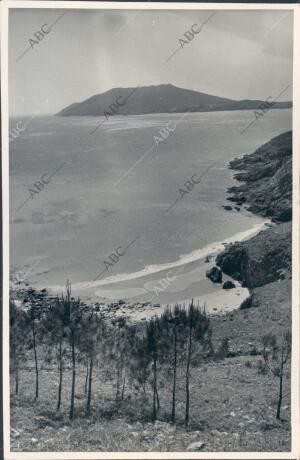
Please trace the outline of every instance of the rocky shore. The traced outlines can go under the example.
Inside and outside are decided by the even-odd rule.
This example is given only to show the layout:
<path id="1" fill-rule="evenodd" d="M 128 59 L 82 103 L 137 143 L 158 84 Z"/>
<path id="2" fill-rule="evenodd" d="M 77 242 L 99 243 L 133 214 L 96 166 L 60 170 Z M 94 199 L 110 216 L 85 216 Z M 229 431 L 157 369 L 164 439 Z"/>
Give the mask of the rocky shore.
<path id="1" fill-rule="evenodd" d="M 251 293 L 251 298 L 240 307 L 244 308 L 259 305 L 257 293 L 257 289 L 268 284 L 273 291 L 279 283 L 290 285 L 291 279 L 292 239 L 291 241 L 292 227 L 292 132 L 288 131 L 274 138 L 259 148 L 253 153 L 242 158 L 231 161 L 230 168 L 243 171 L 233 176 L 243 184 L 227 189 L 230 194 L 228 199 L 240 207 L 244 206 L 249 211 L 271 219 L 272 223 L 269 228 L 246 241 L 230 244 L 216 259 L 216 264 L 224 273 L 241 282 L 244 287 L 248 287 Z"/>

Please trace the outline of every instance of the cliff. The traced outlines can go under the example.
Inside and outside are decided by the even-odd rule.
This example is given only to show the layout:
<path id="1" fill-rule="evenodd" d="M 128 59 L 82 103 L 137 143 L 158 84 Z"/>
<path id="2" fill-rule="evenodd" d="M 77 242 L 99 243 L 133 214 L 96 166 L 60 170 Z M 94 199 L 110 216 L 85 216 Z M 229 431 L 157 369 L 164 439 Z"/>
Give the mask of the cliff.
<path id="1" fill-rule="evenodd" d="M 244 242 L 238 242 L 230 245 L 217 257 L 216 262 L 223 272 L 240 281 L 255 294 L 254 289 L 263 286 L 278 280 L 289 280 L 291 276 L 291 235 L 292 227 L 291 223 L 292 213 L 292 132 L 286 132 L 272 139 L 253 153 L 242 158 L 233 160 L 230 164 L 230 168 L 244 171 L 235 175 L 236 180 L 244 182 L 242 185 L 230 188 L 228 192 L 232 194 L 228 199 L 246 207 L 254 213 L 271 218 L 274 223 L 271 227 Z"/>

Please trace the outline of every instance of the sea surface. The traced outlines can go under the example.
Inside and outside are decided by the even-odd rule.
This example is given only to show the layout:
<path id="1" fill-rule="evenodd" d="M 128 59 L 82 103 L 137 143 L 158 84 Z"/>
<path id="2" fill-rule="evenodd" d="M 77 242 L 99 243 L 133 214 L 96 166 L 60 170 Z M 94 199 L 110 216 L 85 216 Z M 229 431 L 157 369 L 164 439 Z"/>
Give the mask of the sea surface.
<path id="1" fill-rule="evenodd" d="M 226 189 L 237 183 L 233 178 L 234 171 L 228 169 L 228 161 L 250 153 L 267 141 L 292 127 L 291 109 L 271 110 L 242 133 L 244 129 L 254 118 L 254 111 L 213 112 L 205 113 L 117 116 L 106 121 L 93 133 L 94 128 L 104 119 L 100 117 L 59 117 L 11 118 L 10 125 L 11 129 L 20 121 L 27 127 L 10 144 L 10 271 L 24 270 L 31 285 L 50 288 L 54 292 L 62 292 L 67 279 L 71 281 L 74 295 L 79 293 L 82 297 L 148 301 L 154 297 L 158 303 L 178 302 L 194 297 L 223 295 L 220 286 L 213 285 L 205 276 L 205 270 L 210 265 L 204 262 L 205 256 L 221 249 L 224 242 L 245 238 L 263 225 L 263 219 L 244 211 L 225 211 L 222 205 L 226 204 Z M 168 124 L 174 130 L 165 138 L 158 132 Z M 160 283 L 169 273 L 167 283 Z M 190 185 L 192 175 L 196 184 Z"/>

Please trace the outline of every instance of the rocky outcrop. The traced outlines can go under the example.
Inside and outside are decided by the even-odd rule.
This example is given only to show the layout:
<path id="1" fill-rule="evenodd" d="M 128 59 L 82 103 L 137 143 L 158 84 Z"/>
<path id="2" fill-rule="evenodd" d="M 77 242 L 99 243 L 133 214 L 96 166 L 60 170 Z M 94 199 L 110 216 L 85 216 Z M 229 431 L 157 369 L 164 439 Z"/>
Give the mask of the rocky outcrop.
<path id="1" fill-rule="evenodd" d="M 234 243 L 227 246 L 225 250 L 217 256 L 216 263 L 222 271 L 238 281 L 242 281 L 242 285 L 252 291 L 256 288 L 273 282 L 280 279 L 289 278 L 291 271 L 291 234 L 292 228 L 291 224 L 292 210 L 292 132 L 287 132 L 276 137 L 258 149 L 254 153 L 232 161 L 229 167 L 244 171 L 235 175 L 236 179 L 245 183 L 240 186 L 231 188 L 227 191 L 234 194 L 228 198 L 240 205 L 246 205 L 251 212 L 264 216 L 270 216 L 275 224 L 246 241 Z M 247 308 L 253 303 L 249 301 L 243 308 Z"/>
<path id="2" fill-rule="evenodd" d="M 266 217 L 270 217 L 274 222 L 286 222 L 291 220 L 292 214 L 292 132 L 290 131 L 276 137 L 256 150 L 255 152 L 240 159 L 236 159 L 230 162 L 230 168 L 244 171 L 233 176 L 239 181 L 245 182 L 241 185 L 232 187 L 227 191 L 233 195 L 227 199 L 240 205 L 245 204 L 249 210 L 255 213 Z"/>
<path id="3" fill-rule="evenodd" d="M 237 280 L 241 280 L 243 286 L 252 289 L 274 281 L 283 277 L 291 271 L 291 223 L 284 223 L 261 232 L 247 241 L 234 243 L 228 246 L 225 251 L 218 255 L 216 259 L 216 263 L 221 269 L 225 273 Z"/>

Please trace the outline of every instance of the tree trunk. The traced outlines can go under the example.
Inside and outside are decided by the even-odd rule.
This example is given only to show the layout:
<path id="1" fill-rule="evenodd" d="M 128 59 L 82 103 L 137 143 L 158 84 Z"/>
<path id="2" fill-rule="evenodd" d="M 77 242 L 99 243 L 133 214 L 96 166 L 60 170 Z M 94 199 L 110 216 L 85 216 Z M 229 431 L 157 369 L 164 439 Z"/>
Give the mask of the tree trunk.
<path id="1" fill-rule="evenodd" d="M 15 394 L 18 395 L 19 389 L 19 367 L 17 362 L 17 366 L 15 372 Z"/>
<path id="2" fill-rule="evenodd" d="M 281 406 L 282 402 L 283 386 L 283 365 L 281 365 L 280 377 L 279 386 L 279 396 L 278 400 L 277 409 L 276 419 L 279 420 L 280 420 Z"/>
<path id="3" fill-rule="evenodd" d="M 85 384 L 85 394 L 87 394 L 88 384 L 89 370 L 88 359 L 87 361 L 86 373 Z"/>
<path id="4" fill-rule="evenodd" d="M 177 363 L 177 335 L 176 326 L 175 324 L 174 337 L 174 353 L 173 372 L 173 382 L 172 401 L 172 423 L 175 424 L 176 418 L 176 383 Z"/>
<path id="5" fill-rule="evenodd" d="M 156 387 L 157 383 L 157 377 L 156 360 L 156 356 L 154 356 L 153 359 L 153 414 L 152 412 L 153 423 L 155 422 L 156 418 L 156 403 L 157 391 Z"/>
<path id="6" fill-rule="evenodd" d="M 62 341 L 60 341 L 59 348 L 59 380 L 58 395 L 58 399 L 56 411 L 59 411 L 61 403 L 62 384 L 63 371 L 63 367 L 62 350 Z"/>
<path id="7" fill-rule="evenodd" d="M 189 335 L 187 347 L 187 355 L 186 376 L 186 399 L 185 420 L 185 425 L 187 429 L 189 422 L 189 413 L 190 393 L 189 386 L 190 366 L 191 353 L 192 335 L 192 328 L 190 324 L 189 331 Z"/>
<path id="8" fill-rule="evenodd" d="M 117 384 L 116 382 L 117 389 L 115 398 L 117 402 L 120 398 L 120 361 L 118 357 L 117 366 Z"/>
<path id="9" fill-rule="evenodd" d="M 90 362 L 89 371 L 88 388 L 88 394 L 87 401 L 86 412 L 89 416 L 90 412 L 91 401 L 92 391 L 92 381 L 93 363 L 93 357 L 91 357 Z"/>
<path id="10" fill-rule="evenodd" d="M 158 412 L 160 408 L 160 402 L 158 393 L 157 386 L 156 387 L 156 394 L 157 408 Z"/>
<path id="11" fill-rule="evenodd" d="M 72 381 L 71 398 L 70 413 L 69 417 L 72 421 L 74 417 L 74 406 L 75 390 L 75 386 L 76 370 L 75 351 L 74 337 L 73 339 L 72 337 L 72 344 L 71 342 L 72 352 Z"/>
<path id="12" fill-rule="evenodd" d="M 34 352 L 35 369 L 36 373 L 36 386 L 35 395 L 35 399 L 38 399 L 39 395 L 39 375 L 37 358 L 36 345 L 36 339 L 35 334 L 34 321 L 32 324 L 33 346 Z"/>
<path id="13" fill-rule="evenodd" d="M 122 392 L 121 396 L 121 400 L 125 399 L 124 398 L 125 389 L 126 375 L 124 375 L 123 380 Z"/>

